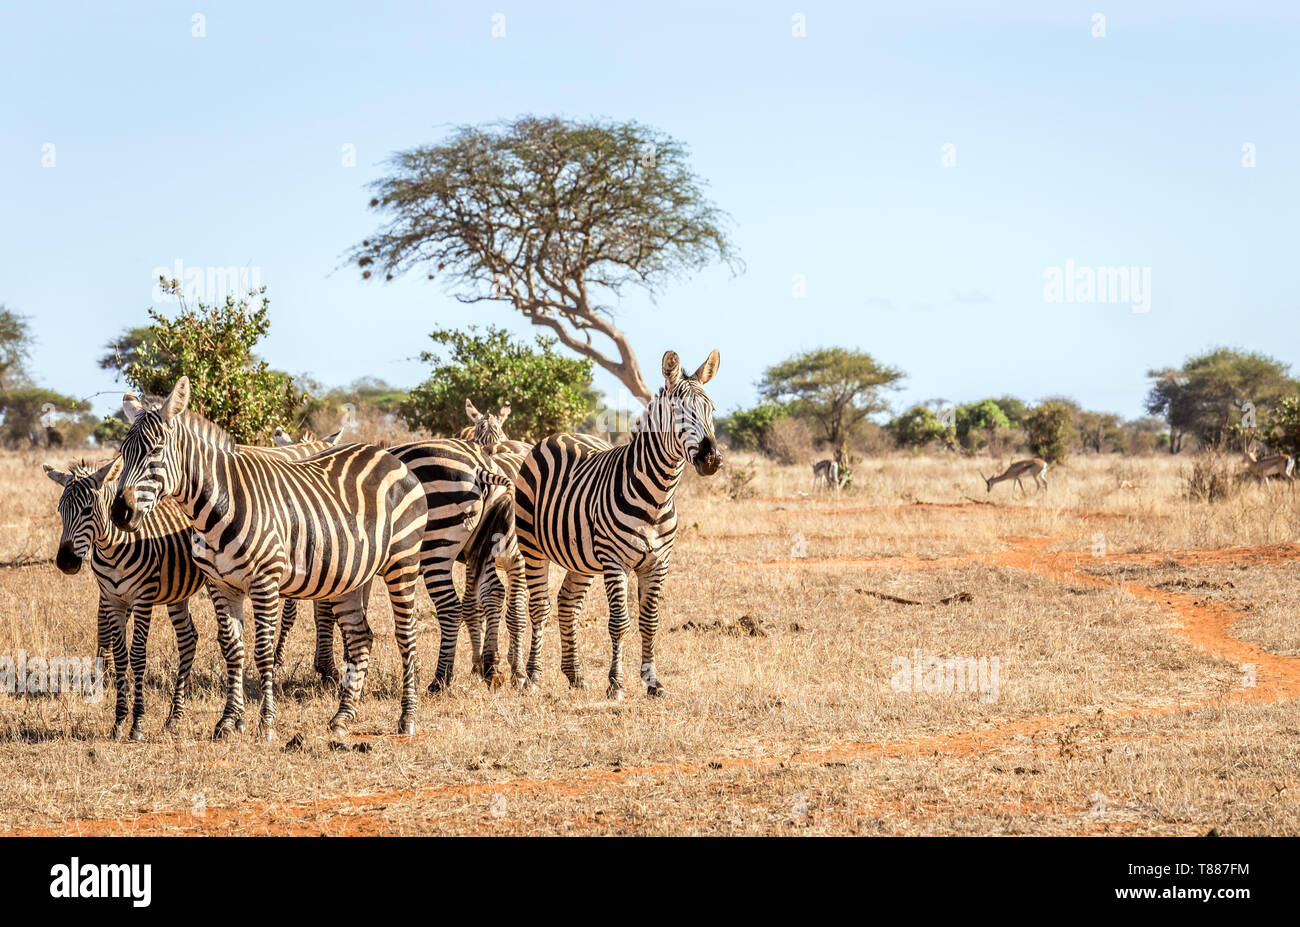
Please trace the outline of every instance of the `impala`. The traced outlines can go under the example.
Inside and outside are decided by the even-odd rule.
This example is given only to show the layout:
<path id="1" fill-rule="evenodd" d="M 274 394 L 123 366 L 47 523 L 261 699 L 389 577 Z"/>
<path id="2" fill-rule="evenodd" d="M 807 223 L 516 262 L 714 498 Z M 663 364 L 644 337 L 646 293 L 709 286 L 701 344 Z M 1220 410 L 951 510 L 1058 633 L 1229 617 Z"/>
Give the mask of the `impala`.
<path id="1" fill-rule="evenodd" d="M 1250 471 L 1255 475 L 1261 484 L 1266 484 L 1269 476 L 1280 476 L 1291 482 L 1295 481 L 1293 474 L 1295 463 L 1294 458 L 1287 454 L 1275 454 L 1261 458 L 1257 458 L 1254 452 L 1247 450 L 1245 453 Z"/>
<path id="2" fill-rule="evenodd" d="M 1024 494 L 1025 492 L 1021 479 L 1025 475 L 1032 475 L 1034 479 L 1037 489 L 1047 489 L 1047 482 L 1044 475 L 1047 467 L 1046 461 L 1038 458 L 1033 458 L 1014 462 L 1002 474 L 992 477 L 984 477 L 981 471 L 980 476 L 986 481 L 986 491 L 990 493 L 994 484 L 1012 478 Z"/>

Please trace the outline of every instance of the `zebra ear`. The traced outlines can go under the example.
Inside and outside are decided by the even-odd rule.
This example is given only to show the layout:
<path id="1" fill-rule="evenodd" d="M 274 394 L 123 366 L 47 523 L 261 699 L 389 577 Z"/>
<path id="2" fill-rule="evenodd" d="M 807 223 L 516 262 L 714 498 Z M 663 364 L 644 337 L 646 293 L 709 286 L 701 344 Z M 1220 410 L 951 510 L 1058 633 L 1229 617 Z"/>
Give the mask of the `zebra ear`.
<path id="1" fill-rule="evenodd" d="M 139 397 L 132 392 L 124 393 L 123 400 L 123 411 L 129 425 L 134 423 L 135 419 L 144 411 L 144 406 Z"/>
<path id="2" fill-rule="evenodd" d="M 60 485 L 65 487 L 72 478 L 70 474 L 66 472 L 58 470 L 46 464 L 42 464 L 46 476 Z"/>
<path id="3" fill-rule="evenodd" d="M 470 399 L 467 398 L 465 404 L 465 411 L 471 423 L 477 423 L 481 415 L 472 403 Z"/>
<path id="4" fill-rule="evenodd" d="M 714 349 L 691 377 L 701 384 L 708 383 L 716 373 L 720 362 L 720 356 L 718 350 Z"/>
<path id="5" fill-rule="evenodd" d="M 675 351 L 670 350 L 664 353 L 662 364 L 662 370 L 667 385 L 671 387 L 677 383 L 681 376 L 681 370 L 680 359 Z"/>
<path id="6" fill-rule="evenodd" d="M 168 398 L 164 403 L 161 412 L 163 421 L 169 423 L 187 409 L 190 399 L 190 383 L 187 376 L 182 376 L 177 382 Z"/>
<path id="7" fill-rule="evenodd" d="M 329 445 L 338 445 L 342 432 L 341 430 L 327 436 L 323 439 L 323 442 Z"/>
<path id="8" fill-rule="evenodd" d="M 503 422 L 507 419 L 511 411 L 511 406 L 507 404 L 502 406 L 498 414 L 498 421 Z"/>
<path id="9" fill-rule="evenodd" d="M 91 478 L 96 488 L 101 488 L 105 481 L 115 479 L 121 475 L 122 461 L 121 457 L 116 457 L 92 474 Z"/>

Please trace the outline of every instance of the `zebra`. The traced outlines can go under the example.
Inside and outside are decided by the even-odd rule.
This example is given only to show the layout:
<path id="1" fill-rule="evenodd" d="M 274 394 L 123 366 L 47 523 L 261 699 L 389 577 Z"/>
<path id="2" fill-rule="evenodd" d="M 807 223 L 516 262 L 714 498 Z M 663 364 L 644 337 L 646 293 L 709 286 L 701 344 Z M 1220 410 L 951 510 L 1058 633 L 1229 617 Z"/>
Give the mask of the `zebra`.
<path id="1" fill-rule="evenodd" d="M 475 408 L 471 400 L 467 398 L 465 404 L 465 411 L 473 427 L 462 430 L 462 437 L 469 431 L 469 439 L 487 448 L 499 447 L 512 451 L 520 455 L 525 455 L 532 449 L 532 445 L 508 439 L 503 431 L 503 424 L 510 414 L 511 408 L 510 404 L 503 405 L 497 414 L 481 413 Z"/>
<path id="2" fill-rule="evenodd" d="M 498 558 L 508 558 L 505 539 L 513 536 L 513 504 L 509 493 L 494 487 L 509 488 L 521 457 L 500 449 L 495 459 L 472 440 L 437 438 L 390 447 L 386 450 L 405 464 L 425 488 L 427 519 L 421 557 L 421 571 L 440 626 L 439 661 L 428 691 L 438 695 L 450 685 L 460 624 L 466 623 L 471 641 L 474 673 L 483 675 L 489 683 L 496 684 L 495 664 L 497 620 L 488 619 L 491 633 L 485 672 L 482 625 L 477 604 L 490 615 L 499 616 L 504 590 L 493 568 Z M 507 618 L 511 633 L 511 660 L 522 680 L 521 642 L 526 605 L 521 565 L 519 561 L 516 604 Z M 456 593 L 451 566 L 460 559 L 467 562 L 467 580 L 464 600 Z M 515 467 L 502 475 L 503 465 Z"/>
<path id="3" fill-rule="evenodd" d="M 833 488 L 838 492 L 840 490 L 839 467 L 834 459 L 825 459 L 813 464 L 814 480 L 814 490 Z"/>
<path id="4" fill-rule="evenodd" d="M 157 410 L 123 404 L 130 426 L 121 446 L 122 471 L 110 510 L 111 521 L 119 528 L 135 532 L 163 496 L 172 495 L 190 521 L 196 560 L 210 582 L 214 601 L 250 596 L 255 618 L 254 654 L 261 684 L 261 737 L 274 739 L 275 704 L 273 654 L 275 615 L 281 596 L 328 601 L 343 633 L 348 664 L 340 688 L 339 708 L 328 724 L 334 735 L 345 734 L 363 688 L 373 636 L 365 617 L 363 596 L 372 578 L 381 576 L 388 590 L 404 678 L 398 732 L 413 733 L 416 707 L 413 610 L 426 517 L 423 487 L 403 463 L 379 448 L 362 444 L 334 446 L 301 461 L 242 451 L 223 429 L 189 409 L 190 381 L 183 375 Z M 239 623 L 228 608 L 219 628 L 219 641 L 227 666 L 227 698 L 214 738 L 242 729 L 243 703 L 242 679 L 243 647 Z"/>
<path id="5" fill-rule="evenodd" d="M 684 376 L 677 353 L 668 350 L 661 361 L 665 384 L 633 427 L 629 442 L 612 448 L 600 439 L 568 434 L 554 435 L 537 444 L 525 459 L 515 486 L 515 524 L 519 548 L 525 563 L 532 637 L 528 666 L 529 683 L 539 683 L 539 656 L 549 608 L 548 573 L 550 560 L 567 571 L 559 592 L 557 609 L 562 651 L 561 668 L 573 687 L 585 686 L 576 658 L 573 619 L 596 575 L 603 576 L 609 604 L 609 629 L 612 651 L 607 697 L 623 698 L 622 639 L 629 625 L 627 599 L 629 570 L 637 573 L 640 634 L 642 643 L 641 679 L 652 697 L 666 694 L 655 669 L 654 647 L 661 591 L 673 548 L 677 523 L 675 493 L 687 461 L 703 476 L 715 475 L 724 462 L 714 434 L 713 404 L 703 389 L 719 369 L 719 352 L 715 349 L 693 374 Z"/>
<path id="6" fill-rule="evenodd" d="M 264 453 L 287 459 L 302 459 L 339 443 L 342 431 L 336 431 L 320 440 L 309 430 L 304 430 L 296 442 L 283 427 L 277 426 L 272 435 L 275 447 L 271 448 L 249 445 L 239 445 L 241 452 L 255 454 Z M 327 602 L 320 602 L 314 609 L 316 640 L 314 666 L 323 684 L 330 685 L 339 682 L 339 669 L 334 659 L 333 648 L 334 629 L 336 625 Z M 282 598 L 280 628 L 273 659 L 276 675 L 280 674 L 288 637 L 297 620 L 299 608 L 298 600 Z M 123 397 L 124 406 L 129 403 L 136 412 L 144 408 L 136 393 L 128 392 Z M 236 616 L 242 616 L 242 604 Z"/>
<path id="7" fill-rule="evenodd" d="M 143 740 L 144 678 L 147 641 L 153 605 L 165 605 L 177 639 L 178 663 L 171 709 L 163 728 L 165 733 L 176 733 L 185 712 L 189 679 L 198 639 L 188 605 L 203 583 L 203 575 L 191 554 L 189 520 L 173 501 L 164 499 L 131 535 L 112 526 L 107 512 L 117 485 L 112 480 L 121 464 L 118 458 L 93 471 L 84 462 L 64 472 L 44 464 L 45 475 L 64 488 L 58 504 L 63 527 L 55 561 L 59 570 L 68 575 L 77 574 L 88 559 L 100 590 L 97 617 L 97 648 L 100 655 L 111 653 L 116 679 L 116 707 L 112 735 L 116 740 L 127 736 L 128 686 L 134 684 L 134 700 L 129 737 L 133 742 Z M 133 620 L 128 673 L 126 626 L 129 617 Z"/>
<path id="8" fill-rule="evenodd" d="M 437 438 L 389 447 L 386 451 L 404 464 L 424 488 L 427 518 L 421 549 L 421 571 L 440 626 L 440 643 L 437 667 L 428 691 L 435 694 L 443 692 L 450 683 L 454 668 L 455 650 L 461 622 L 467 617 L 453 581 L 452 566 L 462 555 L 484 518 L 484 513 L 502 498 L 507 497 L 510 480 L 503 476 L 491 457 L 475 442 L 455 438 Z M 476 639 L 473 624 L 469 621 L 472 640 Z"/>

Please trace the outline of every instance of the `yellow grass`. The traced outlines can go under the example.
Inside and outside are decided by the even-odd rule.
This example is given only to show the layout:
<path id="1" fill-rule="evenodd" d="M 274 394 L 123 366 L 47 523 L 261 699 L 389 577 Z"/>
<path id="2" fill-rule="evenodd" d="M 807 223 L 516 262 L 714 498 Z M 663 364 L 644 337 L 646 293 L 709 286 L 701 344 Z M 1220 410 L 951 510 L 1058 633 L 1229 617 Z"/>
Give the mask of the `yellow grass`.
<path id="1" fill-rule="evenodd" d="M 292 639 L 275 745 L 255 739 L 256 696 L 249 686 L 249 733 L 217 744 L 208 739 L 220 711 L 222 670 L 206 598 L 195 606 L 201 646 L 187 721 L 179 738 L 161 734 L 175 663 L 173 634 L 159 609 L 151 642 L 146 743 L 110 741 L 111 698 L 0 696 L 0 828 L 7 832 L 112 833 L 1200 834 L 1300 834 L 1296 698 L 1300 693 L 1299 551 L 1300 493 L 1244 485 L 1232 500 L 1208 506 L 1181 497 L 1186 459 L 1081 458 L 1048 470 L 1049 491 L 1023 497 L 1005 482 L 987 494 L 977 472 L 997 471 L 1006 461 L 894 457 L 860 462 L 850 492 L 810 496 L 811 470 L 737 456 L 727 465 L 754 471 L 752 498 L 729 499 L 724 474 L 706 482 L 689 473 L 678 502 L 682 522 L 656 649 L 668 699 L 648 700 L 635 685 L 620 705 L 601 696 L 609 651 L 603 594 L 594 587 L 580 623 L 579 651 L 590 690 L 571 691 L 559 671 L 557 629 L 548 628 L 542 692 L 489 691 L 470 674 L 464 636 L 451 695 L 423 698 L 414 739 L 393 737 L 398 683 L 390 613 L 379 597 L 372 610 L 377 646 L 356 735 L 342 750 L 324 733 L 335 699 L 313 683 L 311 618 L 303 617 Z M 41 563 L 0 568 L 0 654 L 94 654 L 94 580 Z M 0 455 L 0 563 L 50 558 L 58 540 L 57 493 L 31 455 Z M 898 662 L 924 656 L 998 661 L 997 691 L 899 691 Z M 421 597 L 420 688 L 429 681 L 439 633 L 427 599 Z M 634 624 L 624 670 L 635 681 L 639 648 Z"/>

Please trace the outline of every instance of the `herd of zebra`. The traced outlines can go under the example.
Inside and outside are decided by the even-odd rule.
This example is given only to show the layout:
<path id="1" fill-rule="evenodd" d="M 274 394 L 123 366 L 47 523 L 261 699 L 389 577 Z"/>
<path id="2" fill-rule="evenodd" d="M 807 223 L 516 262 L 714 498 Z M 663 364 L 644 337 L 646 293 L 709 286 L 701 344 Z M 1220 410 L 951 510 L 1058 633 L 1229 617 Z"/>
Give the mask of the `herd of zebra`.
<path id="1" fill-rule="evenodd" d="M 548 576 L 552 562 L 565 572 L 557 603 L 562 670 L 572 686 L 584 686 L 575 651 L 574 620 L 595 577 L 604 578 L 612 653 L 606 695 L 623 698 L 622 640 L 629 627 L 628 574 L 636 573 L 642 680 L 649 695 L 663 695 L 653 653 L 660 600 L 676 533 L 675 493 L 687 462 L 706 477 L 722 466 L 711 401 L 703 389 L 719 368 L 716 350 L 689 376 L 672 350 L 662 357 L 663 384 L 622 445 L 579 434 L 555 434 L 532 445 L 507 440 L 502 425 L 510 409 L 482 415 L 466 400 L 471 427 L 456 438 L 438 438 L 388 447 L 338 443 L 339 435 L 291 443 L 279 432 L 276 447 L 239 446 L 222 428 L 189 409 L 190 383 L 184 376 L 160 404 L 147 404 L 127 393 L 122 406 L 130 425 L 117 458 L 97 468 L 44 469 L 64 489 L 58 505 L 63 525 L 55 564 L 73 574 L 89 559 L 99 587 L 97 647 L 112 660 L 116 678 L 114 737 L 143 738 L 145 653 L 152 607 L 165 604 L 176 633 L 179 655 L 172 705 L 164 730 L 174 731 L 183 716 L 197 641 L 188 602 L 205 587 L 217 613 L 217 640 L 226 665 L 225 705 L 213 737 L 244 730 L 243 601 L 250 600 L 254 619 L 253 655 L 261 693 L 260 734 L 274 739 L 275 677 L 299 599 L 316 602 L 316 670 L 339 691 L 339 707 L 328 724 L 332 734 L 346 734 L 364 685 L 373 637 L 365 613 L 374 580 L 386 586 L 403 671 L 399 733 L 413 733 L 416 706 L 415 595 L 421 576 L 436 611 L 442 641 L 430 692 L 443 692 L 451 682 L 460 625 L 468 627 L 474 670 L 493 685 L 539 686 L 541 650 L 550 611 Z M 508 638 L 508 671 L 497 666 L 499 623 L 504 606 Z M 334 627 L 342 633 L 345 662 L 341 673 L 333 658 Z M 464 600 L 453 583 L 453 563 L 465 564 Z"/>

